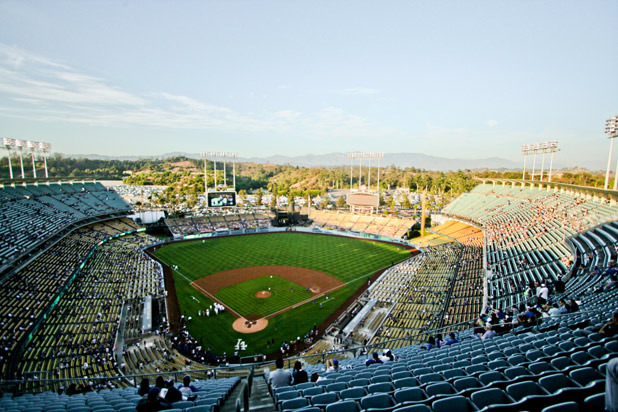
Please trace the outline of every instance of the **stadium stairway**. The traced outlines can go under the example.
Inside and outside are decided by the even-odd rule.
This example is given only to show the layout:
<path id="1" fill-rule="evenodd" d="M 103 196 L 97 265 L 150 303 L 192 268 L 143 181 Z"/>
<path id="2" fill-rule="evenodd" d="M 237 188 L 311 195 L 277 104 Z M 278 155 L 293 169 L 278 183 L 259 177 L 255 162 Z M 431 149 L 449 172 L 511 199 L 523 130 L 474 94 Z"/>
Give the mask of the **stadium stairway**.
<path id="1" fill-rule="evenodd" d="M 252 381 L 251 394 L 249 398 L 249 411 L 274 411 L 277 409 L 268 388 L 268 384 L 263 376 L 257 376 Z M 243 379 L 244 384 L 237 385 L 233 392 L 230 394 L 229 398 L 221 408 L 221 412 L 237 412 L 237 401 L 241 411 L 245 411 L 243 400 L 243 393 L 245 386 L 246 380 Z"/>
<path id="2" fill-rule="evenodd" d="M 264 377 L 262 376 L 258 376 L 253 380 L 251 394 L 249 401 L 249 411 L 272 411 L 276 410 L 276 408 L 272 397 L 269 392 L 268 385 Z"/>

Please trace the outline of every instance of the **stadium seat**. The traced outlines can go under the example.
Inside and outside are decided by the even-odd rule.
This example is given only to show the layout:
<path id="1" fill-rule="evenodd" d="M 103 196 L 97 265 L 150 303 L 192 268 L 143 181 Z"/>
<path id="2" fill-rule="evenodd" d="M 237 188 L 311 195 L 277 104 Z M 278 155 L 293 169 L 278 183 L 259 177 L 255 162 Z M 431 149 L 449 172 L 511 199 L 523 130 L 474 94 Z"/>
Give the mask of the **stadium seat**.
<path id="1" fill-rule="evenodd" d="M 455 392 L 454 388 L 449 383 L 445 382 L 440 382 L 438 383 L 430 384 L 425 387 L 425 391 L 428 397 L 432 397 L 430 396 L 447 395 L 454 394 Z"/>
<path id="2" fill-rule="evenodd" d="M 339 394 L 341 400 L 358 400 L 365 396 L 367 393 L 365 387 L 359 386 L 360 387 L 355 387 L 340 391 Z"/>
<path id="3" fill-rule="evenodd" d="M 605 394 L 603 393 L 593 395 L 589 396 L 584 400 L 583 410 L 588 411 L 601 411 L 605 409 Z"/>
<path id="4" fill-rule="evenodd" d="M 603 380 L 603 376 L 602 376 L 591 367 L 582 367 L 584 368 L 575 369 L 569 372 L 569 377 L 580 385 L 585 386 L 591 382 L 598 380 Z"/>
<path id="5" fill-rule="evenodd" d="M 393 384 L 397 389 L 401 388 L 418 386 L 418 381 L 416 378 L 412 377 L 407 377 L 405 378 L 398 379 L 394 381 L 393 380 Z"/>
<path id="6" fill-rule="evenodd" d="M 380 411 L 392 411 L 396 405 L 392 397 L 387 394 L 383 393 L 376 394 L 372 394 L 364 397 L 360 399 L 360 405 L 363 410 Z"/>
<path id="7" fill-rule="evenodd" d="M 390 393 L 394 392 L 395 388 L 390 382 L 383 382 L 379 383 L 371 384 L 367 387 L 367 391 L 369 394 L 384 393 Z"/>
<path id="8" fill-rule="evenodd" d="M 460 392 L 469 389 L 473 389 L 480 388 L 484 385 L 477 379 L 472 377 L 466 377 L 455 380 L 453 384 L 456 391 Z"/>
<path id="9" fill-rule="evenodd" d="M 430 373 L 419 376 L 418 379 L 420 384 L 424 384 L 432 382 L 438 382 L 443 380 L 443 376 L 441 374 L 437 373 Z"/>
<path id="10" fill-rule="evenodd" d="M 212 408 L 212 406 L 193 406 L 195 407 L 190 407 L 185 409 L 184 412 L 211 412 Z"/>
<path id="11" fill-rule="evenodd" d="M 394 398 L 397 403 L 404 404 L 415 402 L 419 402 L 426 399 L 425 395 L 421 389 L 417 387 L 411 388 L 406 388 L 395 391 L 393 395 Z"/>
<path id="12" fill-rule="evenodd" d="M 301 407 L 309 406 L 309 402 L 306 398 L 298 397 L 298 398 L 286 400 L 281 403 L 281 407 L 282 411 L 294 411 L 292 410 L 303 408 Z"/>
<path id="13" fill-rule="evenodd" d="M 580 412 L 580 410 L 579 405 L 575 402 L 569 401 L 571 402 L 564 402 L 549 406 L 542 409 L 542 412 Z M 594 409 L 589 409 L 587 410 L 591 411 Z"/>
<path id="14" fill-rule="evenodd" d="M 325 393 L 312 396 L 310 400 L 311 401 L 311 405 L 324 408 L 326 405 L 334 403 L 338 401 L 338 397 L 336 393 L 330 392 L 326 393 Z"/>
<path id="15" fill-rule="evenodd" d="M 342 400 L 332 404 L 326 405 L 325 412 L 359 412 L 359 405 L 356 401 L 350 400 Z"/>
<path id="16" fill-rule="evenodd" d="M 490 405 L 497 405 L 508 404 L 513 403 L 513 400 L 505 393 L 501 390 L 497 388 L 490 388 L 488 389 L 483 389 L 476 391 L 472 393 L 470 398 L 476 407 L 480 409 Z"/>
<path id="17" fill-rule="evenodd" d="M 325 388 L 326 392 L 338 392 L 340 391 L 348 388 L 347 384 L 343 382 L 337 382 L 329 384 Z"/>
<path id="18" fill-rule="evenodd" d="M 417 404 L 419 405 L 409 405 L 394 409 L 394 411 L 392 412 L 431 412 L 431 408 L 429 406 L 421 404 Z"/>
<path id="19" fill-rule="evenodd" d="M 324 392 L 324 388 L 320 386 L 315 386 L 317 387 L 313 387 L 305 389 L 300 392 L 302 392 L 301 396 L 308 398 L 309 398 L 315 395 L 321 394 Z"/>
<path id="20" fill-rule="evenodd" d="M 435 412 L 447 412 L 456 411 L 471 412 L 475 410 L 474 408 L 470 403 L 468 399 L 462 396 L 452 396 L 442 399 L 436 400 L 432 402 L 431 409 Z"/>

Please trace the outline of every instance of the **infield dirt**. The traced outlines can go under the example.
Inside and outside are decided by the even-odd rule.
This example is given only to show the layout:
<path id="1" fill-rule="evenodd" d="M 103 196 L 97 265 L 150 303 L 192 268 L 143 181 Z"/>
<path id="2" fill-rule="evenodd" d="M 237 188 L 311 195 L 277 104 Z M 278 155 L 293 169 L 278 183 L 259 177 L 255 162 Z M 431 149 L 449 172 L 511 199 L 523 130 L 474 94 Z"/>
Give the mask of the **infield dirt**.
<path id="1" fill-rule="evenodd" d="M 228 270 L 216 273 L 197 280 L 191 283 L 214 295 L 221 289 L 264 276 L 278 276 L 289 281 L 310 289 L 314 295 L 344 285 L 341 281 L 332 276 L 322 272 L 305 268 L 286 266 L 270 265 L 268 266 L 255 266 Z"/>

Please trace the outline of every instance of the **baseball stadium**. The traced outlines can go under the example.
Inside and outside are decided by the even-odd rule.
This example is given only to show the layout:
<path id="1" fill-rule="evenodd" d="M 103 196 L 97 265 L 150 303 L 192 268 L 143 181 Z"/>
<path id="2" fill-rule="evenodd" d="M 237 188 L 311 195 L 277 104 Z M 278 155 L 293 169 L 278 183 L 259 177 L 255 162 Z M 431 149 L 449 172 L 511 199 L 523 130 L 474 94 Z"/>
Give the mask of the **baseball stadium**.
<path id="1" fill-rule="evenodd" d="M 142 400 L 136 389 L 145 379 L 181 382 L 188 375 L 197 386 L 194 398 L 173 402 L 171 410 L 365 410 L 544 410 L 565 401 L 582 407 L 600 405 L 604 400 L 606 365 L 618 351 L 618 340 L 606 329 L 618 304 L 615 262 L 618 239 L 618 191 L 556 183 L 539 176 L 535 179 L 484 179 L 432 215 L 428 226 L 426 212 L 408 218 L 377 214 L 379 187 L 350 190 L 344 209 L 301 208 L 209 207 L 206 214 L 163 218 L 151 225 L 136 220 L 132 205 L 114 189 L 94 180 L 16 179 L 2 185 L 2 382 L 2 409 L 11 410 L 130 411 Z M 299 360 L 308 374 L 318 374 L 322 380 L 278 388 L 268 387 L 277 359 L 283 359 L 289 368 Z M 387 357 L 374 365 L 365 366 L 376 355 Z M 419 237 L 407 237 L 417 225 Z"/>
<path id="2" fill-rule="evenodd" d="M 5 412 L 618 412 L 618 148 L 618 83 L 617 0 L 572 1 L 436 0 L 396 1 L 288 1 L 0 0 L 0 407 Z"/>

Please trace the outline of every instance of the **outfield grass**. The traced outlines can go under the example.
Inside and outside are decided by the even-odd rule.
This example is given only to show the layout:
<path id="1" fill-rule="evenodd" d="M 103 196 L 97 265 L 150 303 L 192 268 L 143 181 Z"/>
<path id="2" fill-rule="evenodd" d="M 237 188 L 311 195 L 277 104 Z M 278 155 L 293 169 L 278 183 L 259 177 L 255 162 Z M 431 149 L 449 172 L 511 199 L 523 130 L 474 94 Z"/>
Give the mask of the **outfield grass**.
<path id="1" fill-rule="evenodd" d="M 194 318 L 189 327 L 191 334 L 216 353 L 233 353 L 233 348 L 238 339 L 243 339 L 248 345 L 247 351 L 240 354 L 269 353 L 277 350 L 282 341 L 289 341 L 310 331 L 314 324 L 320 324 L 378 270 L 409 257 L 409 252 L 401 246 L 351 238 L 287 232 L 280 233 L 225 237 L 176 243 L 158 249 L 154 254 L 170 266 L 177 265 L 179 270 L 173 271 L 181 313 Z M 280 265 L 302 267 L 327 273 L 343 281 L 347 285 L 329 294 L 328 300 L 323 297 L 318 299 L 315 304 L 308 303 L 270 319 L 267 328 L 257 333 L 243 334 L 234 331 L 231 326 L 236 317 L 226 311 L 218 316 L 198 317 L 197 312 L 209 306 L 212 302 L 191 286 L 190 282 L 220 271 L 261 265 Z M 275 347 L 269 346 L 265 342 L 275 338 Z M 245 287 L 238 284 L 230 288 Z"/>
<path id="2" fill-rule="evenodd" d="M 263 276 L 235 285 L 221 289 L 214 296 L 235 310 L 243 316 L 252 315 L 266 316 L 307 299 L 311 298 L 312 294 L 299 285 L 277 276 Z M 256 298 L 255 294 L 261 291 L 271 291 L 271 296 L 267 298 Z"/>

